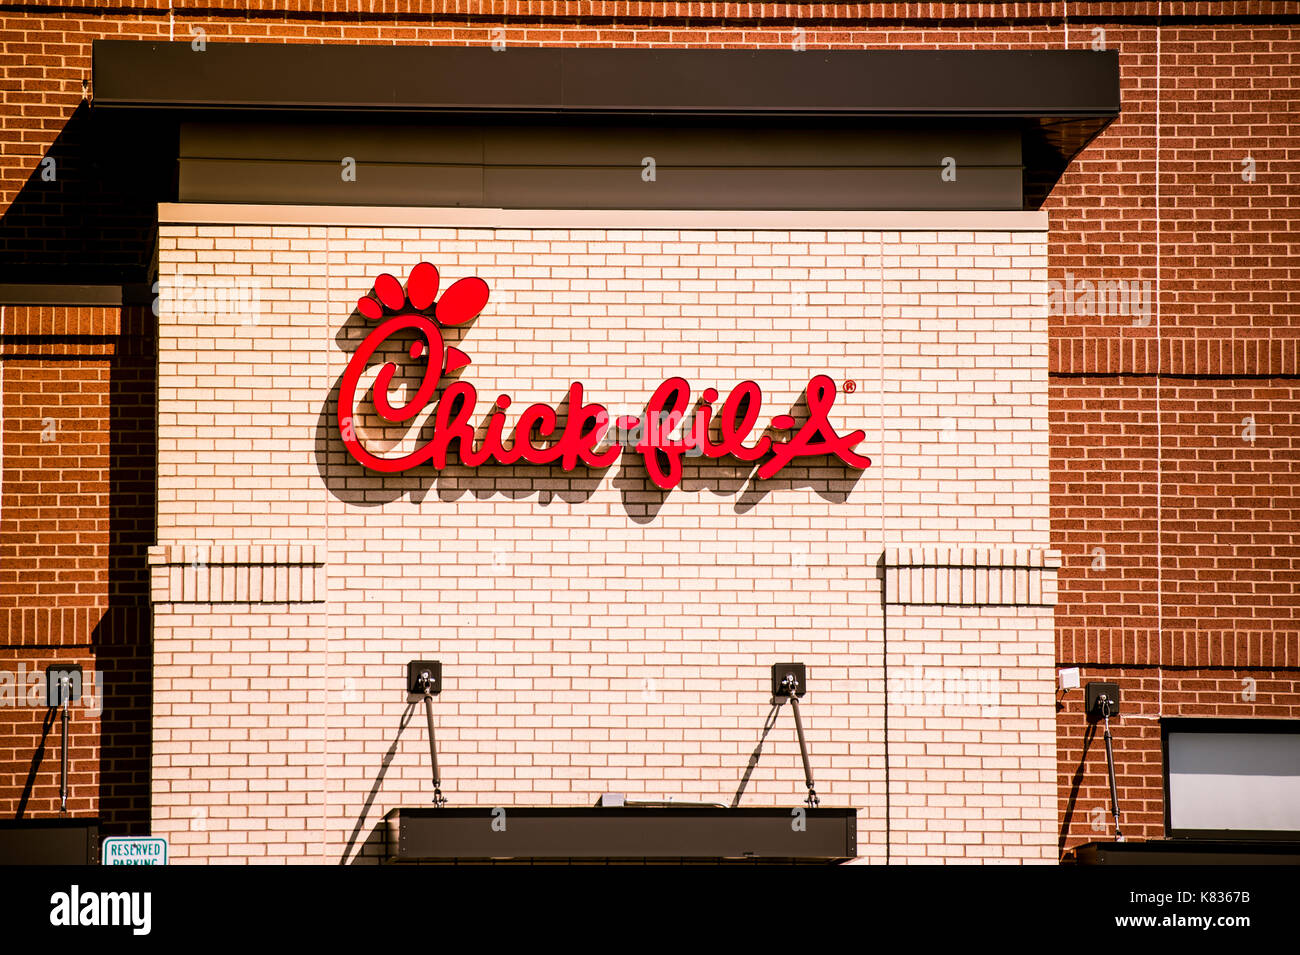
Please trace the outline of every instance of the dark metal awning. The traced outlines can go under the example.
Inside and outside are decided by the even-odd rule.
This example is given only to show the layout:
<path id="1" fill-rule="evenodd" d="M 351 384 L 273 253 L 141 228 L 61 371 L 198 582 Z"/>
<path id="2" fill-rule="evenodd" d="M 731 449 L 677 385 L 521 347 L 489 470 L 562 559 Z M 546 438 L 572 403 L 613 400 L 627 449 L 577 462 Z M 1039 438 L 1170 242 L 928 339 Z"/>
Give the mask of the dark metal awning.
<path id="1" fill-rule="evenodd" d="M 579 807 L 575 808 L 397 808 L 386 814 L 388 857 L 394 862 L 521 861 L 704 861 L 837 863 L 856 856 L 856 811 L 852 809 Z"/>
<path id="2" fill-rule="evenodd" d="M 1063 859 L 1064 864 L 1091 865 L 1199 865 L 1282 865 L 1293 866 L 1300 865 L 1300 842 L 1263 842 L 1256 840 L 1181 840 L 1174 839 L 1137 842 L 1091 842 L 1067 851 Z"/>
<path id="3" fill-rule="evenodd" d="M 11 820 L 0 820 L 0 865 L 93 865 L 99 863 L 100 841 L 100 819 L 96 817 L 66 817 L 38 818 Z"/>
<path id="4" fill-rule="evenodd" d="M 749 126 L 757 129 L 803 123 L 825 130 L 914 129 L 923 139 L 924 164 L 935 165 L 948 150 L 934 155 L 926 135 L 951 130 L 949 149 L 970 160 L 966 137 L 973 127 L 1016 136 L 1023 158 L 1023 207 L 1036 209 L 1072 158 L 1120 112 L 1119 61 L 1116 51 L 1064 50 L 983 51 L 640 49 L 507 47 L 499 52 L 487 47 L 209 43 L 199 52 L 188 42 L 95 41 L 93 45 L 93 103 L 96 110 L 162 112 L 181 119 L 267 117 L 279 122 L 351 123 L 376 121 L 439 122 L 596 124 L 616 119 L 637 124 Z M 945 194 L 959 201 L 951 208 L 1008 208 L 1006 198 L 961 197 L 968 181 L 996 197 L 1003 193 L 975 181 L 977 167 Z M 892 185 L 857 208 L 885 208 Z M 1014 207 L 1021 207 L 1018 160 Z M 261 196 L 234 201 L 267 201 Z"/>
<path id="5" fill-rule="evenodd" d="M 426 112 L 609 114 L 652 113 L 887 116 L 1110 117 L 1119 108 L 1118 55 L 1115 51 L 815 51 L 686 49 L 510 48 L 497 52 L 488 47 L 266 44 L 211 42 L 199 53 L 189 42 L 95 41 L 94 46 L 94 98 L 96 105 L 341 110 L 410 110 Z"/>

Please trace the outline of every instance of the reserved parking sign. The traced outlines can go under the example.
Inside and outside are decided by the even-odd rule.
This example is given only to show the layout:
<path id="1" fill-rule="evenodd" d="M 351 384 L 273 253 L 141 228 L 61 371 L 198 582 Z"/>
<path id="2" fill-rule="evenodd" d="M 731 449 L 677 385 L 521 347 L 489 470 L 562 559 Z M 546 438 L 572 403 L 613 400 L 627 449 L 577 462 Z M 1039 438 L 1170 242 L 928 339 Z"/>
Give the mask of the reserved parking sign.
<path id="1" fill-rule="evenodd" d="M 167 840 L 162 837 L 114 837 L 103 839 L 101 847 L 101 860 L 103 865 L 165 865 L 167 861 Z"/>

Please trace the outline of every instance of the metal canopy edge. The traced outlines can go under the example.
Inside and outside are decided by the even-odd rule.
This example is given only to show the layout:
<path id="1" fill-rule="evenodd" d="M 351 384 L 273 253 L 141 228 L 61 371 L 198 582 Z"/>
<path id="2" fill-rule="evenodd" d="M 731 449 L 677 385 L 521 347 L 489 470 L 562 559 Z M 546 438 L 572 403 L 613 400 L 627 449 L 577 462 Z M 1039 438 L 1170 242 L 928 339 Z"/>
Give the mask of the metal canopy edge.
<path id="1" fill-rule="evenodd" d="M 990 171 L 975 163 L 957 186 L 920 208 L 1039 208 L 1067 166 L 1120 112 L 1120 71 L 1117 51 L 1065 50 L 852 50 L 620 49 L 604 48 L 329 45 L 211 42 L 198 52 L 187 42 L 104 40 L 93 41 L 93 111 L 121 120 L 126 112 L 149 117 L 158 129 L 193 121 L 246 123 L 273 117 L 277 123 L 427 125 L 433 116 L 445 123 L 607 126 L 612 118 L 647 126 L 683 129 L 709 123 L 756 129 L 791 123 L 812 130 L 905 128 L 915 132 L 914 154 L 936 164 L 946 152 L 930 159 L 932 134 L 965 129 L 1019 137 L 1021 162 Z M 392 186 L 353 203 L 388 205 L 396 194 L 412 194 L 411 205 L 538 205 L 538 196 L 576 190 L 604 208 L 601 191 L 580 175 L 564 178 L 552 168 L 497 171 L 480 199 L 462 195 L 445 182 L 435 190 L 424 170 L 398 164 Z M 190 201 L 321 201 L 310 163 L 297 166 L 283 183 L 253 156 L 222 165 L 189 156 L 181 166 Z M 838 187 L 816 189 L 817 176 L 799 180 L 811 193 L 793 193 L 792 208 L 834 208 L 839 194 L 871 189 L 850 168 Z M 669 205 L 695 206 L 715 189 L 707 174 L 692 170 L 672 180 L 681 196 L 662 190 Z M 889 197 L 927 180 L 901 178 L 876 184 Z M 762 187 L 743 189 L 745 195 L 786 188 L 770 169 Z M 610 198 L 608 208 L 622 207 L 622 180 L 617 178 Z M 469 191 L 482 171 L 469 170 Z M 874 201 L 872 208 L 895 208 L 889 202 Z M 914 198 L 896 199 L 911 209 Z"/>
<path id="2" fill-rule="evenodd" d="M 201 53 L 186 42 L 96 40 L 93 44 L 94 105 L 98 107 L 200 107 L 311 110 L 410 110 L 444 112 L 759 115 L 1114 117 L 1120 105 L 1117 51 L 1063 50 L 968 51 L 964 50 L 759 51 L 712 49 L 511 48 L 499 52 L 486 47 L 269 44 L 210 42 Z"/>
<path id="3" fill-rule="evenodd" d="M 421 861 L 618 859 L 637 860 L 707 860 L 843 862 L 856 856 L 856 810 L 849 808 L 802 808 L 476 807 L 472 808 L 404 808 L 391 810 L 385 817 L 389 860 L 399 862 Z"/>

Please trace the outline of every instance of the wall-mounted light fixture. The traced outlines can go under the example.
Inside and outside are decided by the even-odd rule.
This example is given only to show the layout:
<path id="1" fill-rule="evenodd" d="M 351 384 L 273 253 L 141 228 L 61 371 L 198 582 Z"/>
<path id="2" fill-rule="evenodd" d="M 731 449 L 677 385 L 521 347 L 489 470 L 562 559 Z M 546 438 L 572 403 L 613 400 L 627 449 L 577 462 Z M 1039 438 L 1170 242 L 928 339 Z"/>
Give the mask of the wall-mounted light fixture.
<path id="1" fill-rule="evenodd" d="M 440 789 L 440 774 L 437 756 L 432 703 L 434 696 L 440 694 L 442 687 L 442 671 L 441 662 L 436 660 L 413 660 L 408 663 L 406 678 L 407 693 L 422 698 L 425 707 L 431 758 L 434 793 L 433 803 L 436 808 L 442 808 L 447 802 Z"/>
<path id="2" fill-rule="evenodd" d="M 808 792 L 806 802 L 809 808 L 816 808 L 820 801 L 816 793 L 799 708 L 799 698 L 806 694 L 807 682 L 806 666 L 801 663 L 779 663 L 772 666 L 772 694 L 775 699 L 789 699 L 793 712 Z"/>
<path id="3" fill-rule="evenodd" d="M 60 813 L 67 813 L 69 769 L 69 749 L 70 705 L 80 699 L 82 694 L 83 675 L 82 666 L 75 664 L 51 664 L 46 670 L 46 700 L 48 706 L 61 708 L 61 767 L 60 790 Z"/>
<path id="4" fill-rule="evenodd" d="M 1118 683 L 1093 681 L 1085 685 L 1085 708 L 1089 720 L 1094 723 L 1100 719 L 1104 725 L 1104 736 L 1112 810 L 1117 843 L 1125 841 L 1121 829 L 1113 754 L 1112 739 L 1109 723 L 1109 717 L 1119 714 L 1120 692 Z"/>

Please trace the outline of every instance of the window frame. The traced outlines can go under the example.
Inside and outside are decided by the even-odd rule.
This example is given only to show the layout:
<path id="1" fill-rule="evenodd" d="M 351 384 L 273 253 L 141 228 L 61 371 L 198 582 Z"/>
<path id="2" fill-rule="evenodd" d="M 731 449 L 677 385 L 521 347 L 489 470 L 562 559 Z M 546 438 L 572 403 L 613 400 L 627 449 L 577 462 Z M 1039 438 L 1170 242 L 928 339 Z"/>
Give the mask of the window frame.
<path id="1" fill-rule="evenodd" d="M 1169 738 L 1172 733 L 1240 733 L 1267 734 L 1282 733 L 1300 736 L 1300 719 L 1252 718 L 1217 717 L 1213 718 L 1189 717 L 1160 717 L 1161 733 L 1162 771 L 1164 803 L 1164 826 L 1167 839 L 1215 841 L 1245 841 L 1300 842 L 1300 830 L 1175 829 L 1172 825 L 1172 805 L 1170 795 Z"/>

